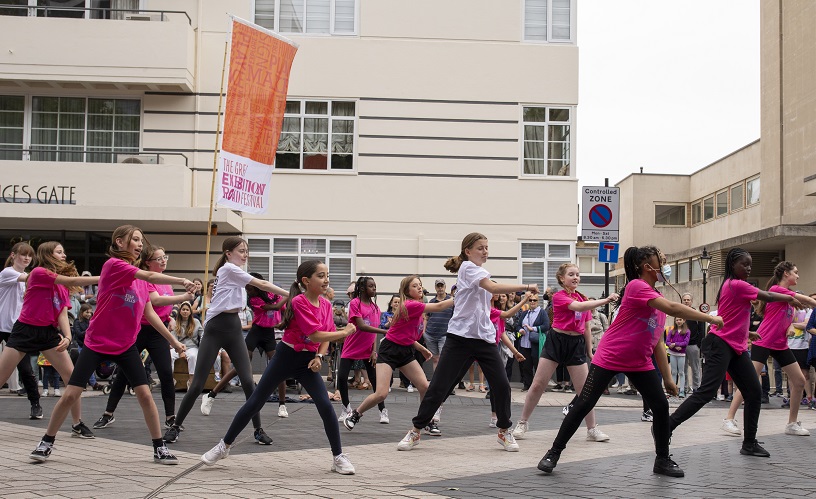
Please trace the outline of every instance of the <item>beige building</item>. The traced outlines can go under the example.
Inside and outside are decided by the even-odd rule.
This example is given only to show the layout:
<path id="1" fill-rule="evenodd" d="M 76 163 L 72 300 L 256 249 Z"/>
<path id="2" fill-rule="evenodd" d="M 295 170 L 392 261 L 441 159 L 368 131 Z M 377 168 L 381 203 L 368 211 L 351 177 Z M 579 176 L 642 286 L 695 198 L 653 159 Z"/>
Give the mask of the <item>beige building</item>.
<path id="1" fill-rule="evenodd" d="M 753 255 L 753 268 L 750 281 L 764 287 L 776 264 L 783 259 L 795 262 L 800 272 L 799 290 L 806 293 L 816 292 L 816 180 L 816 33 L 816 3 L 800 0 L 769 0 L 761 2 L 761 138 L 689 175 L 632 174 L 618 183 L 621 188 L 621 257 L 624 248 L 633 245 L 655 244 L 663 250 L 673 267 L 672 279 L 679 292 L 690 291 L 695 295 L 695 304 L 702 301 L 702 275 L 698 260 L 704 248 L 712 255 L 706 298 L 712 306 L 722 280 L 724 257 L 732 247 L 742 247 Z M 619 275 L 617 284 L 622 285 L 624 279 Z"/>
<path id="2" fill-rule="evenodd" d="M 287 286 L 300 260 L 315 257 L 326 259 L 338 290 L 361 274 L 376 277 L 381 293 L 392 293 L 403 275 L 419 273 L 430 290 L 434 277 L 454 278 L 441 267 L 444 259 L 457 253 L 462 236 L 476 230 L 490 237 L 492 260 L 487 266 L 499 281 L 550 282 L 560 262 L 576 259 L 577 182 L 574 158 L 578 73 L 575 0 L 507 0 L 499 4 L 485 0 L 418 1 L 376 0 L 160 0 L 0 0 L 0 169 L 0 251 L 21 239 L 60 240 L 81 269 L 99 270 L 111 229 L 124 222 L 136 224 L 173 256 L 167 271 L 190 277 L 202 276 L 222 65 L 231 14 L 272 28 L 300 43 L 291 78 L 284 130 L 271 188 L 272 210 L 259 217 L 216 208 L 213 254 L 218 254 L 223 235 L 240 234 L 250 241 L 252 268 Z M 540 210 L 542 199 L 561 210 Z"/>

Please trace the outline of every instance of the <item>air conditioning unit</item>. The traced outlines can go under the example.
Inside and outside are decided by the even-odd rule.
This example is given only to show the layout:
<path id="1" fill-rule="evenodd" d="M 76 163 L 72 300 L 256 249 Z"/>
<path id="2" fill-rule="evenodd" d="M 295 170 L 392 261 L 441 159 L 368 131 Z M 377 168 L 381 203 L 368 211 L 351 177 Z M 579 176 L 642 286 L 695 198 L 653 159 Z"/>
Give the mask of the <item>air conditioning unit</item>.
<path id="1" fill-rule="evenodd" d="M 133 13 L 131 14 L 125 14 L 124 17 L 125 20 L 142 21 L 160 21 L 160 15 L 156 15 L 143 13 Z"/>
<path id="2" fill-rule="evenodd" d="M 118 163 L 129 164 L 163 164 L 163 157 L 156 155 L 145 154 L 139 155 L 126 155 L 120 154 L 117 159 Z"/>

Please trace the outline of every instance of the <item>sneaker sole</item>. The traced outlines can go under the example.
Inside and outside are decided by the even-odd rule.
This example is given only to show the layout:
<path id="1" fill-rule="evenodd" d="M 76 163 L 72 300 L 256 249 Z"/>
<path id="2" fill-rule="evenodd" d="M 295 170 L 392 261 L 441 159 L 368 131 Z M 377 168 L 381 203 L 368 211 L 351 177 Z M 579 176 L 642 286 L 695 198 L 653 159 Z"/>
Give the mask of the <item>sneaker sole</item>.
<path id="1" fill-rule="evenodd" d="M 355 471 L 343 471 L 339 470 L 336 466 L 333 465 L 331 469 L 332 472 L 335 472 L 342 475 L 354 475 L 355 473 Z"/>
<path id="2" fill-rule="evenodd" d="M 745 451 L 744 449 L 740 449 L 740 454 L 742 455 L 756 457 L 760 457 L 769 458 L 771 454 L 759 454 L 751 452 Z"/>
<path id="3" fill-rule="evenodd" d="M 43 419 L 43 416 L 41 415 L 37 416 L 30 416 L 29 420 L 36 420 Z"/>
<path id="4" fill-rule="evenodd" d="M 349 426 L 346 422 L 346 420 L 343 420 L 342 422 L 344 427 L 349 431 L 352 431 L 354 428 L 354 426 Z"/>
<path id="5" fill-rule="evenodd" d="M 609 437 L 598 439 L 591 437 L 588 436 L 586 440 L 592 442 L 606 442 L 610 440 L 610 437 Z"/>
<path id="6" fill-rule="evenodd" d="M 90 436 L 72 432 L 71 435 L 72 437 L 86 439 L 94 439 L 95 437 L 94 435 L 90 435 Z"/>
<path id="7" fill-rule="evenodd" d="M 664 470 L 653 469 L 653 473 L 676 478 L 680 478 L 685 476 L 685 472 L 671 472 Z"/>
<path id="8" fill-rule="evenodd" d="M 157 458 L 154 457 L 154 463 L 156 463 L 164 465 L 175 465 L 179 464 L 177 459 L 173 460 L 164 459 L 164 460 Z"/>
<path id="9" fill-rule="evenodd" d="M 48 458 L 48 456 L 41 456 L 29 455 L 30 459 L 39 462 L 45 462 Z"/>
<path id="10" fill-rule="evenodd" d="M 416 443 L 408 447 L 398 445 L 398 451 L 409 451 L 413 449 L 416 445 L 419 445 Z"/>

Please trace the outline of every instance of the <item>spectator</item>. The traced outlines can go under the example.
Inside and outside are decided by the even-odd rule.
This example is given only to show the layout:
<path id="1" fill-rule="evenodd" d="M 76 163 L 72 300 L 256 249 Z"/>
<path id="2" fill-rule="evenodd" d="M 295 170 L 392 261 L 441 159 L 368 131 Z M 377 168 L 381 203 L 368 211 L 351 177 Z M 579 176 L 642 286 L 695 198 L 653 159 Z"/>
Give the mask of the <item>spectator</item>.
<path id="1" fill-rule="evenodd" d="M 448 324 L 453 314 L 453 307 L 438 312 L 428 313 L 426 317 L 424 335 L 427 348 L 431 351 L 432 355 L 433 370 L 435 370 L 438 363 L 440 353 L 444 345 L 447 332 Z M 446 291 L 446 282 L 442 279 L 435 280 L 435 287 L 436 295 L 428 301 L 431 303 L 436 303 L 453 298 Z"/>
<path id="2" fill-rule="evenodd" d="M 546 312 L 539 305 L 540 298 L 537 296 L 531 296 L 527 302 L 529 305 L 529 309 L 520 313 L 518 321 L 518 330 L 520 339 L 518 351 L 524 356 L 526 360 L 520 364 L 522 377 L 523 391 L 527 391 L 532 383 L 539 357 L 539 332 L 545 332 L 549 328 L 550 322 Z"/>
<path id="3" fill-rule="evenodd" d="M 689 344 L 686 348 L 685 365 L 684 372 L 688 375 L 687 382 L 685 386 L 685 393 L 690 393 L 699 388 L 701 377 L 700 349 L 702 341 L 705 336 L 705 324 L 697 321 L 690 320 L 685 322 L 690 332 Z M 693 308 L 693 302 L 691 293 L 684 293 L 681 298 L 681 302 L 685 305 Z"/>
<path id="4" fill-rule="evenodd" d="M 674 320 L 674 325 L 668 328 L 665 344 L 666 343 L 668 349 L 672 379 L 677 386 L 679 391 L 679 398 L 685 398 L 685 362 L 686 348 L 689 342 L 690 336 L 690 331 L 684 319 L 678 316 Z"/>

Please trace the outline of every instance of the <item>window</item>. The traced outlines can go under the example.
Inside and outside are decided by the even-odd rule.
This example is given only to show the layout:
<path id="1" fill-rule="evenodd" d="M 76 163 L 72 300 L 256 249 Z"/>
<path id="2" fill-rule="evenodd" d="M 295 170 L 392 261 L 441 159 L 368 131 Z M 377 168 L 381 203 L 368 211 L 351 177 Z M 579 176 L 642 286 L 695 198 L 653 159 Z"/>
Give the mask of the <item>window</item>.
<path id="1" fill-rule="evenodd" d="M 356 22 L 357 0 L 255 0 L 255 22 L 269 29 L 283 33 L 325 34 L 332 35 L 356 35 Z"/>
<path id="2" fill-rule="evenodd" d="M 728 212 L 728 190 L 722 191 L 716 194 L 716 216 L 718 217 L 726 215 Z"/>
<path id="3" fill-rule="evenodd" d="M 713 196 L 703 200 L 703 217 L 704 221 L 708 221 L 714 218 L 714 198 Z"/>
<path id="4" fill-rule="evenodd" d="M 23 96 L 4 96 L 0 95 L 0 159 L 9 160 L 21 160 L 23 155 L 22 151 L 23 147 L 25 99 Z"/>
<path id="5" fill-rule="evenodd" d="M 702 220 L 702 202 L 696 202 L 691 205 L 692 215 L 692 225 L 698 225 Z"/>
<path id="6" fill-rule="evenodd" d="M 542 293 L 548 286 L 559 287 L 555 274 L 561 264 L 573 261 L 573 247 L 569 244 L 559 244 L 543 242 L 521 242 L 520 246 L 521 274 L 521 282 L 528 284 L 537 284 Z"/>
<path id="7" fill-rule="evenodd" d="M 582 274 L 590 274 L 595 273 L 595 268 L 594 261 L 595 263 L 595 258 L 591 256 L 579 256 L 578 259 L 579 272 Z"/>
<path id="8" fill-rule="evenodd" d="M 744 207 L 743 182 L 735 185 L 730 188 L 730 207 L 731 211 L 742 209 Z"/>
<path id="9" fill-rule="evenodd" d="M 523 152 L 523 174 L 529 175 L 570 176 L 571 148 L 571 110 L 567 108 L 523 107 L 523 125 L 524 129 Z"/>
<path id="10" fill-rule="evenodd" d="M 686 226 L 686 205 L 681 205 L 655 204 L 655 225 L 676 226 Z"/>
<path id="11" fill-rule="evenodd" d="M 552 42 L 570 42 L 572 37 L 571 22 L 571 0 L 524 0 L 524 40 L 529 41 Z"/>
<path id="12" fill-rule="evenodd" d="M 305 260 L 316 259 L 324 261 L 329 268 L 330 280 L 337 289 L 344 289 L 353 280 L 353 241 L 349 239 L 335 239 L 289 236 L 247 236 L 250 255 L 248 269 L 261 274 L 275 284 L 288 290 L 296 278 L 297 267 Z"/>
<path id="13" fill-rule="evenodd" d="M 702 271 L 700 267 L 700 262 L 699 258 L 697 259 L 692 259 L 691 264 L 691 279 L 694 280 L 702 279 Z"/>
<path id="14" fill-rule="evenodd" d="M 756 177 L 751 179 L 747 180 L 746 185 L 746 205 L 749 206 L 760 202 L 760 177 Z"/>
<path id="15" fill-rule="evenodd" d="M 677 272 L 677 276 L 676 283 L 683 283 L 689 281 L 690 269 L 690 264 L 689 260 L 678 261 Z"/>
<path id="16" fill-rule="evenodd" d="M 282 130 L 276 157 L 276 168 L 291 169 L 326 170 L 351 170 L 353 166 L 355 119 L 355 103 L 346 101 L 306 101 L 288 100 L 286 106 Z"/>

